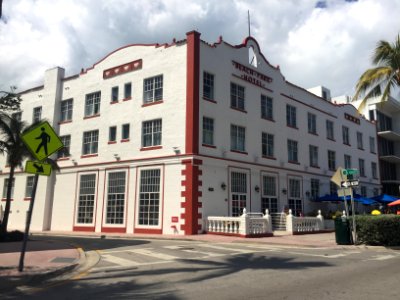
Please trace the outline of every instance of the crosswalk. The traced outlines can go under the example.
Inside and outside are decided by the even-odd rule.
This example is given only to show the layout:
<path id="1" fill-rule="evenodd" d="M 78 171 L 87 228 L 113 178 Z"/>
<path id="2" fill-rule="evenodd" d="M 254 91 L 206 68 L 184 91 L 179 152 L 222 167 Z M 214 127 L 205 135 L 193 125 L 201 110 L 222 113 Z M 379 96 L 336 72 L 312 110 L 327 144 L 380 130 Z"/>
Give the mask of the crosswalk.
<path id="1" fill-rule="evenodd" d="M 318 248 L 311 249 L 301 248 L 290 248 L 282 246 L 272 245 L 246 244 L 220 243 L 187 243 L 175 245 L 166 245 L 155 247 L 137 248 L 133 247 L 127 248 L 117 248 L 99 251 L 101 257 L 100 261 L 93 269 L 98 271 L 107 270 L 113 270 L 121 268 L 135 268 L 160 264 L 165 264 L 178 261 L 202 260 L 215 258 L 234 255 L 244 255 L 260 253 L 269 253 L 273 252 L 301 257 L 332 259 L 340 259 L 352 256 L 356 257 L 360 256 L 360 259 L 364 261 L 383 260 L 400 258 L 400 255 L 396 255 L 384 253 L 371 255 L 365 258 L 361 250 L 341 251 L 332 252 L 327 253 L 326 249 Z"/>

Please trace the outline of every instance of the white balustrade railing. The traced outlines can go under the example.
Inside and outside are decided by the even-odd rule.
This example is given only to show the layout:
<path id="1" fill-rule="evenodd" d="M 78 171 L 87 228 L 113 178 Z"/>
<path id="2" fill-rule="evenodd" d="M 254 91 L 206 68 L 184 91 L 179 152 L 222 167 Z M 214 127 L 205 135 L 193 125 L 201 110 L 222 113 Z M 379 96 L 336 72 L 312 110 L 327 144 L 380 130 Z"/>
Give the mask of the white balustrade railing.
<path id="1" fill-rule="evenodd" d="M 324 229 L 324 219 L 319 209 L 318 214 L 316 217 L 297 217 L 293 216 L 292 211 L 293 210 L 289 210 L 289 214 L 286 217 L 286 231 L 293 233 L 312 232 L 320 231 Z"/>
<path id="2" fill-rule="evenodd" d="M 268 234 L 272 234 L 271 218 L 267 209 L 265 216 L 261 213 L 247 213 L 245 208 L 243 214 L 239 217 L 225 217 L 209 216 L 207 219 L 207 232 L 212 233 L 229 234 L 246 236 L 263 235 Z"/>

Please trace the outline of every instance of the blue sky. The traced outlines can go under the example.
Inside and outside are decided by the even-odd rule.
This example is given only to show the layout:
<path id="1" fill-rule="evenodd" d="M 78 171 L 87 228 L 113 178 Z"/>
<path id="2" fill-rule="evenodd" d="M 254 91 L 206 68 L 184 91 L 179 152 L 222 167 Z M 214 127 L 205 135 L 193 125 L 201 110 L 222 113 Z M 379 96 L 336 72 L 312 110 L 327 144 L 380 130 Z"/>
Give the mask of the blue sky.
<path id="1" fill-rule="evenodd" d="M 3 17 L 0 23 L 0 90 L 8 90 L 11 85 L 17 86 L 19 91 L 42 84 L 44 70 L 57 66 L 65 67 L 67 75 L 77 74 L 81 68 L 87 68 L 112 51 L 124 45 L 135 43 L 158 43 L 171 42 L 173 38 L 183 39 L 187 31 L 198 30 L 203 40 L 213 43 L 222 35 L 224 40 L 232 44 L 240 44 L 248 34 L 247 11 L 251 13 L 251 34 L 257 39 L 264 54 L 271 64 L 278 65 L 286 79 L 305 88 L 321 85 L 330 88 L 333 96 L 353 93 L 355 84 L 361 73 L 371 66 L 370 59 L 374 48 L 380 39 L 393 41 L 400 30 L 399 16 L 400 10 L 400 0 L 262 0 L 256 1 L 246 0 L 94 0 L 3 0 Z"/>

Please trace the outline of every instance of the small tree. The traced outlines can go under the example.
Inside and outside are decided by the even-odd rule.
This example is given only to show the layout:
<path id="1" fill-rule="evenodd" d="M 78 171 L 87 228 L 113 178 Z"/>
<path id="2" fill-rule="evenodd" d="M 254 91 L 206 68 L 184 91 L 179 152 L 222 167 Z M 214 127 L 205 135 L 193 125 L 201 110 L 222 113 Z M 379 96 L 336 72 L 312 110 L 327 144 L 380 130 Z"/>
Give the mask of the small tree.
<path id="1" fill-rule="evenodd" d="M 20 110 L 20 104 L 22 100 L 21 100 L 20 96 L 16 93 L 15 94 L 16 88 L 17 87 L 11 87 L 11 91 L 9 92 L 4 91 L 0 91 L 0 110 L 3 111 L 16 111 Z"/>

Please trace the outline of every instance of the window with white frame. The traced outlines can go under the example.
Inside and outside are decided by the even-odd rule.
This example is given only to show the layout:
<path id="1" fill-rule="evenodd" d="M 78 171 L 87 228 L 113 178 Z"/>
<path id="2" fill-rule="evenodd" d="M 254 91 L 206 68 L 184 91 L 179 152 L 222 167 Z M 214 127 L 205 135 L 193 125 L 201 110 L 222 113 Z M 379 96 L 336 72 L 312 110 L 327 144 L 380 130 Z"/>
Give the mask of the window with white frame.
<path id="1" fill-rule="evenodd" d="M 291 209 L 293 215 L 298 216 L 302 213 L 303 209 L 303 206 L 301 194 L 301 182 L 299 179 L 291 178 L 289 180 L 289 188 L 288 201 L 289 209 Z"/>
<path id="2" fill-rule="evenodd" d="M 313 167 L 318 167 L 318 147 L 313 145 L 309 145 L 309 152 L 310 166 Z"/>
<path id="3" fill-rule="evenodd" d="M 98 130 L 94 130 L 92 131 L 88 131 L 83 133 L 83 141 L 82 154 L 84 155 L 93 154 L 97 154 L 98 152 L 98 142 L 99 132 Z"/>
<path id="4" fill-rule="evenodd" d="M 32 193 L 34 181 L 35 176 L 27 176 L 26 179 L 25 194 L 25 198 L 30 198 L 32 197 Z"/>
<path id="5" fill-rule="evenodd" d="M 236 151 L 245 152 L 245 127 L 234 125 L 231 124 L 231 150 Z"/>
<path id="6" fill-rule="evenodd" d="M 364 159 L 359 159 L 359 172 L 360 176 L 364 177 L 366 176 L 365 171 L 365 163 Z"/>
<path id="7" fill-rule="evenodd" d="M 126 140 L 130 138 L 130 124 L 123 124 L 122 127 L 122 137 L 121 135 L 122 140 Z"/>
<path id="8" fill-rule="evenodd" d="M 202 143 L 206 145 L 214 145 L 214 119 L 206 117 L 203 117 L 203 128 Z"/>
<path id="9" fill-rule="evenodd" d="M 106 224 L 123 224 L 124 222 L 125 201 L 126 195 L 125 197 L 126 183 L 126 172 L 122 171 L 123 172 L 112 172 L 108 173 L 107 203 L 106 206 Z"/>
<path id="10" fill-rule="evenodd" d="M 60 136 L 60 139 L 63 144 L 64 145 L 62 149 L 58 150 L 57 155 L 58 158 L 69 157 L 70 155 L 70 149 L 71 139 L 71 135 L 63 135 L 65 136 Z"/>
<path id="11" fill-rule="evenodd" d="M 328 167 L 330 171 L 335 171 L 336 169 L 336 152 L 331 150 L 328 150 Z"/>
<path id="12" fill-rule="evenodd" d="M 347 169 L 351 168 L 351 156 L 349 155 L 344 155 L 344 161 L 345 169 Z"/>
<path id="13" fill-rule="evenodd" d="M 126 100 L 131 98 L 132 96 L 132 85 L 129 81 L 129 83 L 125 83 L 124 88 L 124 99 Z"/>
<path id="14" fill-rule="evenodd" d="M 369 139 L 370 145 L 370 152 L 372 153 L 376 153 L 375 139 L 374 137 L 370 137 Z"/>
<path id="15" fill-rule="evenodd" d="M 358 149 L 364 150 L 362 149 L 364 149 L 363 146 L 363 134 L 361 132 L 357 132 L 357 145 Z"/>
<path id="16" fill-rule="evenodd" d="M 372 176 L 374 179 L 378 179 L 377 164 L 378 163 L 372 162 L 371 163 L 371 168 Z"/>
<path id="17" fill-rule="evenodd" d="M 342 126 L 342 130 L 343 144 L 350 145 L 349 128 L 345 126 Z"/>
<path id="18" fill-rule="evenodd" d="M 96 174 L 81 174 L 80 177 L 79 192 L 79 196 L 77 208 L 77 218 L 76 222 L 80 224 L 93 224 L 94 218 L 94 213 L 96 190 Z"/>
<path id="19" fill-rule="evenodd" d="M 112 126 L 110 127 L 109 128 L 109 137 L 108 141 L 111 142 L 116 142 L 117 136 L 117 128 L 116 126 Z"/>
<path id="20" fill-rule="evenodd" d="M 99 114 L 100 112 L 101 96 L 101 92 L 99 91 L 97 92 L 91 93 L 86 95 L 85 106 L 85 117 L 94 116 Z"/>
<path id="21" fill-rule="evenodd" d="M 293 162 L 297 163 L 298 161 L 298 142 L 293 140 L 288 139 L 287 141 L 288 159 L 289 162 Z"/>
<path id="22" fill-rule="evenodd" d="M 118 102 L 119 96 L 119 87 L 117 86 L 113 87 L 112 86 L 111 93 L 111 102 Z"/>
<path id="23" fill-rule="evenodd" d="M 42 106 L 38 106 L 40 107 L 35 107 L 33 110 L 33 120 L 32 118 L 33 123 L 40 122 L 41 120 L 42 110 Z"/>
<path id="24" fill-rule="evenodd" d="M 262 155 L 266 157 L 274 157 L 274 135 L 268 133 L 262 132 Z"/>
<path id="25" fill-rule="evenodd" d="M 61 110 L 60 121 L 63 122 L 70 121 L 72 120 L 73 108 L 73 99 L 69 99 L 61 101 Z"/>
<path id="26" fill-rule="evenodd" d="M 320 195 L 320 180 L 318 179 L 312 178 L 310 182 L 310 190 L 311 188 L 310 195 L 310 200 L 317 200 L 317 199 Z"/>
<path id="27" fill-rule="evenodd" d="M 214 75 L 207 72 L 203 72 L 203 97 L 207 99 L 214 100 Z"/>
<path id="28" fill-rule="evenodd" d="M 243 210 L 246 206 L 247 200 L 247 175 L 246 173 L 238 172 L 233 172 L 235 171 L 231 172 L 231 196 L 232 216 L 238 216 L 242 215 L 243 211 Z"/>
<path id="29" fill-rule="evenodd" d="M 277 186 L 277 180 L 276 176 L 270 175 L 263 175 L 262 178 L 262 189 L 261 208 L 261 212 L 264 213 L 266 209 L 268 209 L 270 213 L 277 213 L 278 211 L 278 207 Z"/>
<path id="30" fill-rule="evenodd" d="M 160 169 L 148 169 L 140 171 L 140 182 L 138 222 L 139 225 L 155 226 L 159 226 L 160 214 L 160 192 L 161 178 Z"/>
<path id="31" fill-rule="evenodd" d="M 265 119 L 273 120 L 273 99 L 264 95 L 261 95 L 261 117 Z"/>
<path id="32" fill-rule="evenodd" d="M 143 98 L 144 104 L 160 101 L 163 99 L 163 75 L 159 75 L 154 77 L 144 79 L 144 96 Z"/>
<path id="33" fill-rule="evenodd" d="M 231 103 L 231 107 L 234 108 L 241 110 L 245 110 L 245 89 L 244 87 L 239 85 L 232 82 L 231 83 L 230 87 Z"/>
<path id="34" fill-rule="evenodd" d="M 307 114 L 308 118 L 308 132 L 312 134 L 317 134 L 316 121 L 316 115 L 311 113 L 309 113 Z"/>
<path id="35" fill-rule="evenodd" d="M 329 120 L 326 120 L 326 129 L 327 139 L 334 140 L 334 122 Z"/>
<path id="36" fill-rule="evenodd" d="M 3 193 L 2 198 L 5 199 L 7 198 L 7 192 L 9 179 L 7 178 L 4 179 Z M 14 192 L 15 178 L 12 179 L 11 194 L 11 199 L 13 198 Z"/>
<path id="37" fill-rule="evenodd" d="M 292 106 L 288 104 L 286 106 L 286 112 L 287 126 L 295 128 L 297 128 L 297 124 L 296 107 Z"/>
<path id="38" fill-rule="evenodd" d="M 161 145 L 162 139 L 162 120 L 160 119 L 155 119 L 157 120 L 146 121 L 142 123 L 142 147 L 147 147 Z"/>

